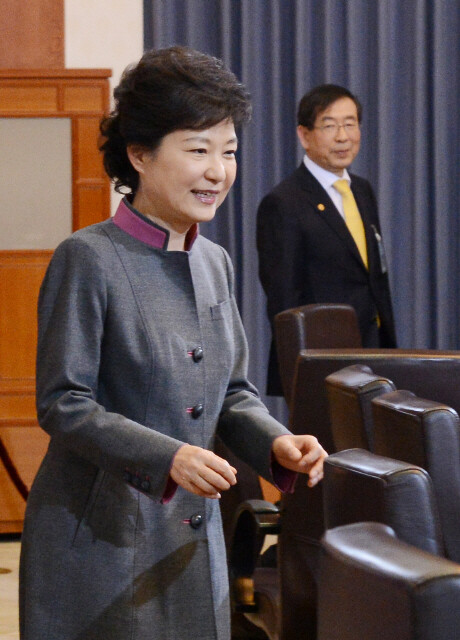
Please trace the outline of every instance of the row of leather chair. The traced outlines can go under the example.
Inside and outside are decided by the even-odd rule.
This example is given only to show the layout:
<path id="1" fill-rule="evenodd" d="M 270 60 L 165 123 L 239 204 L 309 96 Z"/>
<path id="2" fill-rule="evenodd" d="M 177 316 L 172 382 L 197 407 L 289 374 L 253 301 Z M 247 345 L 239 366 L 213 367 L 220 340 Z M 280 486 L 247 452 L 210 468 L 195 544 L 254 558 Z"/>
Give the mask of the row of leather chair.
<path id="1" fill-rule="evenodd" d="M 343 443 L 352 442 L 354 446 L 364 447 L 378 454 L 417 465 L 427 470 L 433 482 L 436 507 L 445 555 L 454 561 L 460 561 L 460 422 L 457 412 L 445 404 L 419 397 L 410 391 L 395 391 L 393 382 L 374 374 L 368 367 L 354 365 L 328 376 L 325 381 L 329 397 L 332 428 L 334 440 Z"/>
<path id="2" fill-rule="evenodd" d="M 239 519 L 245 522 L 245 532 L 230 555 L 236 607 L 264 629 L 271 640 L 353 637 L 325 635 L 325 609 L 318 605 L 317 577 L 323 576 L 321 542 L 325 528 L 365 519 L 376 520 L 391 525 L 401 539 L 437 554 L 445 553 L 445 526 L 437 516 L 437 500 L 430 477 L 420 467 L 425 460 L 419 451 L 416 459 L 396 464 L 393 450 L 387 449 L 387 460 L 367 451 L 342 452 L 345 457 L 341 462 L 332 455 L 328 460 L 325 481 L 312 491 L 301 478 L 294 494 L 283 497 L 282 505 L 282 531 L 278 545 L 278 567 L 255 567 L 254 555 L 241 553 L 249 536 L 263 520 L 267 531 L 280 516 L 261 503 L 255 508 L 244 504 L 239 510 Z M 353 310 L 342 305 L 315 305 L 282 313 L 282 330 L 277 343 L 285 350 L 279 356 L 282 380 L 290 410 L 290 429 L 296 433 L 313 433 L 331 453 L 355 446 L 376 451 L 374 433 L 368 424 L 373 403 L 381 391 L 394 393 L 395 387 L 407 387 L 418 393 L 460 408 L 460 391 L 454 383 L 460 369 L 460 352 L 359 349 L 359 333 L 353 330 Z M 360 392 L 345 434 L 333 425 L 343 409 L 331 399 L 335 409 L 328 410 L 328 395 L 334 396 L 333 380 L 326 388 L 325 379 L 338 370 L 355 363 L 368 366 L 371 370 L 359 368 L 348 374 L 347 383 L 350 388 L 352 379 Z M 353 488 L 358 480 L 340 466 L 344 461 L 350 469 L 359 462 L 362 486 Z M 396 509 L 397 498 L 406 494 L 412 496 L 405 514 Z M 360 495 L 372 495 L 377 488 L 377 498 L 357 500 Z M 346 506 L 340 492 L 355 498 Z M 260 534 L 251 549 L 260 547 L 262 539 Z M 349 336 L 356 344 L 346 346 Z M 373 380 L 363 380 L 367 375 L 375 376 Z M 234 562 L 236 557 L 244 558 L 239 564 Z M 379 377 L 372 373 L 372 368 L 379 372 Z M 366 504 L 367 512 L 359 511 Z M 435 375 L 427 375 L 434 368 Z M 357 633 L 355 637 L 368 637 Z"/>
<path id="3" fill-rule="evenodd" d="M 427 472 L 417 466 L 383 457 L 364 450 L 354 449 L 333 454 L 325 463 L 325 507 L 327 531 L 322 538 L 318 577 L 318 640 L 345 640 L 359 638 L 378 640 L 389 638 L 420 640 L 453 640 L 458 632 L 460 617 L 460 565 L 442 558 L 441 535 L 434 516 L 435 502 L 432 482 Z M 266 577 L 264 568 L 256 568 L 254 558 L 260 547 L 264 533 L 279 532 L 276 510 L 266 510 L 262 504 L 245 503 L 239 510 L 240 537 L 230 561 L 240 579 L 239 586 L 244 590 L 253 579 L 257 597 L 253 611 L 264 614 L 266 635 L 271 639 L 280 637 L 278 602 L 272 597 L 277 585 L 272 581 L 272 592 L 260 588 L 258 580 L 262 571 L 262 586 Z M 450 607 L 436 608 L 447 599 Z M 250 617 L 257 621 L 257 613 L 248 613 Z M 252 612 L 250 600 L 246 612 Z M 299 584 L 299 598 L 304 591 Z M 298 638 L 308 637 L 301 631 Z M 445 616 L 438 622 L 441 610 Z"/>
<path id="4" fill-rule="evenodd" d="M 326 463 L 324 506 L 326 533 L 322 540 L 322 551 L 318 592 L 318 639 L 339 640 L 364 636 L 370 640 L 396 637 L 443 640 L 457 638 L 460 619 L 460 577 L 459 550 L 460 431 L 458 413 L 444 404 L 418 397 L 410 391 L 396 391 L 392 381 L 374 374 L 367 366 L 353 365 L 330 375 L 326 379 L 335 447 L 350 442 L 372 449 L 375 453 L 356 449 L 333 454 Z M 340 583 L 344 576 L 353 583 L 352 593 L 340 593 Z M 374 522 L 390 524 L 392 529 L 386 530 Z M 384 455 L 407 461 L 401 463 Z M 442 555 L 457 562 L 448 562 Z"/>
<path id="5" fill-rule="evenodd" d="M 420 583 L 427 583 L 429 592 L 435 578 L 440 584 L 427 601 L 433 607 L 441 593 L 460 604 L 460 592 L 457 588 L 460 576 L 460 565 L 440 560 L 445 551 L 436 510 L 435 492 L 428 472 L 415 465 L 387 458 L 362 449 L 351 449 L 331 455 L 325 463 L 324 493 L 326 533 L 322 540 L 322 551 L 318 576 L 318 640 L 335 640 L 360 637 L 375 640 L 388 637 L 409 638 L 439 640 L 456 637 L 451 632 L 460 618 L 460 606 L 449 613 L 449 622 L 443 621 L 443 633 L 431 620 L 430 634 L 424 624 L 419 628 L 411 612 L 415 603 L 424 598 Z M 250 583 L 246 612 L 255 621 L 263 619 L 268 638 L 284 637 L 279 635 L 279 601 L 273 597 L 279 587 L 274 570 L 256 566 L 255 561 L 265 533 L 280 533 L 279 515 L 274 507 L 267 509 L 264 503 L 255 501 L 240 506 L 238 536 L 230 559 L 234 572 L 234 583 L 244 593 Z M 393 529 L 383 531 L 364 523 L 351 539 L 346 524 L 365 521 L 384 523 Z M 386 611 L 403 587 L 407 591 L 405 604 L 394 610 L 390 620 L 384 618 Z M 380 547 L 379 535 L 389 537 L 390 533 L 409 546 L 403 551 L 403 545 L 390 538 L 386 547 Z M 329 535 L 328 531 L 338 528 L 343 528 L 341 535 Z M 357 541 L 361 535 L 366 542 L 361 548 Z M 421 606 L 419 613 L 423 622 L 427 619 Z M 360 576 L 361 583 L 350 576 L 357 572 Z M 414 583 L 414 575 L 417 570 L 421 574 Z M 251 600 L 255 589 L 258 601 Z M 374 559 L 369 563 L 369 548 Z M 391 555 L 396 544 L 396 556 Z M 304 593 L 300 587 L 299 598 Z"/>
<path id="6" fill-rule="evenodd" d="M 312 324 L 314 315 L 319 314 L 316 304 L 313 309 L 300 309 L 300 314 L 308 319 L 303 328 L 303 336 L 298 332 L 296 339 L 300 348 L 294 364 L 278 353 L 282 380 L 291 378 L 291 387 L 286 399 L 289 405 L 289 428 L 295 433 L 313 433 L 330 453 L 337 451 L 329 411 L 327 391 L 324 382 L 327 376 L 350 365 L 359 364 L 368 366 L 380 375 L 392 381 L 397 388 L 410 390 L 423 398 L 430 398 L 460 410 L 460 386 L 456 383 L 460 376 L 460 352 L 449 351 L 402 349 L 361 349 L 352 345 L 348 347 L 334 347 L 335 336 L 339 336 L 343 316 L 339 305 L 328 305 L 329 311 L 322 309 L 323 320 L 330 323 L 328 332 L 330 342 L 327 348 L 312 348 L 308 340 L 308 323 Z M 283 497 L 283 532 L 279 544 L 279 553 L 283 639 L 301 637 L 302 629 L 309 629 L 306 638 L 315 639 L 316 585 L 320 553 L 320 540 L 324 532 L 323 486 L 319 485 L 311 491 L 304 482 L 299 482 L 294 495 Z M 348 319 L 343 324 L 349 325 L 354 312 L 348 308 Z M 304 593 L 299 598 L 299 586 L 303 582 Z M 293 334 L 296 326 L 294 321 L 290 324 Z M 340 446 L 354 446 L 343 442 Z M 299 316 L 299 310 L 292 311 Z"/>

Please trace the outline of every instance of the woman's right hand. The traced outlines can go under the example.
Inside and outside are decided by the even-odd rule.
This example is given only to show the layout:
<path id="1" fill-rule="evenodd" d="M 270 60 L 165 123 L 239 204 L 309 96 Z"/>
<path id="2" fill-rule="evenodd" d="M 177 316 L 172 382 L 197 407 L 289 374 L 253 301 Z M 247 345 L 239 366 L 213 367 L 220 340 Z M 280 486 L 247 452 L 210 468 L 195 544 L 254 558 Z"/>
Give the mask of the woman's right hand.
<path id="1" fill-rule="evenodd" d="M 218 456 L 211 451 L 193 445 L 185 444 L 175 453 L 170 472 L 171 478 L 180 486 L 192 493 L 207 498 L 221 498 L 220 492 L 227 490 L 236 483 L 236 476 L 237 470 L 224 459 Z"/>

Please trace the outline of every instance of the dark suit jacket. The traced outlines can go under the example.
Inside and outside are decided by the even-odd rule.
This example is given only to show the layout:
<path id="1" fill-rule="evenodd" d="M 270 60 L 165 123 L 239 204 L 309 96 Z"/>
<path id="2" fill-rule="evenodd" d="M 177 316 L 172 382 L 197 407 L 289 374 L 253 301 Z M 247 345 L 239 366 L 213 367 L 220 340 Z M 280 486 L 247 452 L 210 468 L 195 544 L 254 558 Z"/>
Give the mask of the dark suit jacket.
<path id="1" fill-rule="evenodd" d="M 375 332 L 376 314 L 380 319 L 380 347 L 396 347 L 396 341 L 388 277 L 381 242 L 379 247 L 380 229 L 376 199 L 368 181 L 350 173 L 351 187 L 363 221 L 367 244 L 369 271 L 365 266 L 345 222 L 327 193 L 302 162 L 299 168 L 273 189 L 260 203 L 257 218 L 257 246 L 259 254 L 259 275 L 267 297 L 267 311 L 273 329 L 273 316 L 284 310 L 307 304 L 325 302 L 345 303 L 353 306 L 357 313 L 364 346 L 379 346 L 368 342 L 367 336 Z M 272 341 L 269 366 L 267 392 L 271 395 L 282 395 L 275 349 Z"/>

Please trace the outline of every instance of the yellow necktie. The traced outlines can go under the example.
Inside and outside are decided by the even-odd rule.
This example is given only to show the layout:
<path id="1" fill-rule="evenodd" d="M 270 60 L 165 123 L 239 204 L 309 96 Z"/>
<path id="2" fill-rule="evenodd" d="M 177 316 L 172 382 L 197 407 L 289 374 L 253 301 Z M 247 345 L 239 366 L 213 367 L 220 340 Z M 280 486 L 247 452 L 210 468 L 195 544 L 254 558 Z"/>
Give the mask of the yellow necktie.
<path id="1" fill-rule="evenodd" d="M 333 183 L 334 188 L 341 194 L 346 224 L 356 244 L 364 264 L 368 269 L 368 263 L 366 241 L 363 223 L 354 197 L 350 187 L 348 181 L 344 179 L 340 179 Z"/>

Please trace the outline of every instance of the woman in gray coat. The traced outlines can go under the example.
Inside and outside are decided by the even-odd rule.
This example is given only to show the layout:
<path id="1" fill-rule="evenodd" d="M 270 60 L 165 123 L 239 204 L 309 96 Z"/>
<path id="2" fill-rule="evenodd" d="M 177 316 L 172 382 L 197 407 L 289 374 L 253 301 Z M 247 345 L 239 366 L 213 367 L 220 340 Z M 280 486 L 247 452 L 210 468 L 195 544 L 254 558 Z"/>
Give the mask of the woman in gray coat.
<path id="1" fill-rule="evenodd" d="M 117 186 L 129 192 L 112 219 L 76 232 L 56 249 L 40 291 L 37 369 L 37 403 L 39 423 L 51 436 L 50 446 L 36 478 L 28 500 L 22 547 L 20 586 L 21 640 L 228 640 L 230 636 L 227 572 L 218 497 L 237 481 L 235 469 L 211 451 L 216 432 L 236 454 L 283 490 L 292 490 L 296 471 L 308 473 L 311 486 L 321 479 L 324 451 L 312 436 L 294 436 L 270 416 L 247 378 L 247 345 L 235 301 L 232 266 L 226 251 L 199 235 L 198 224 L 212 219 L 235 179 L 236 127 L 248 120 L 250 108 L 245 90 L 219 60 L 184 47 L 147 52 L 138 64 L 126 71 L 115 93 L 115 110 L 102 122 L 104 165 Z"/>

